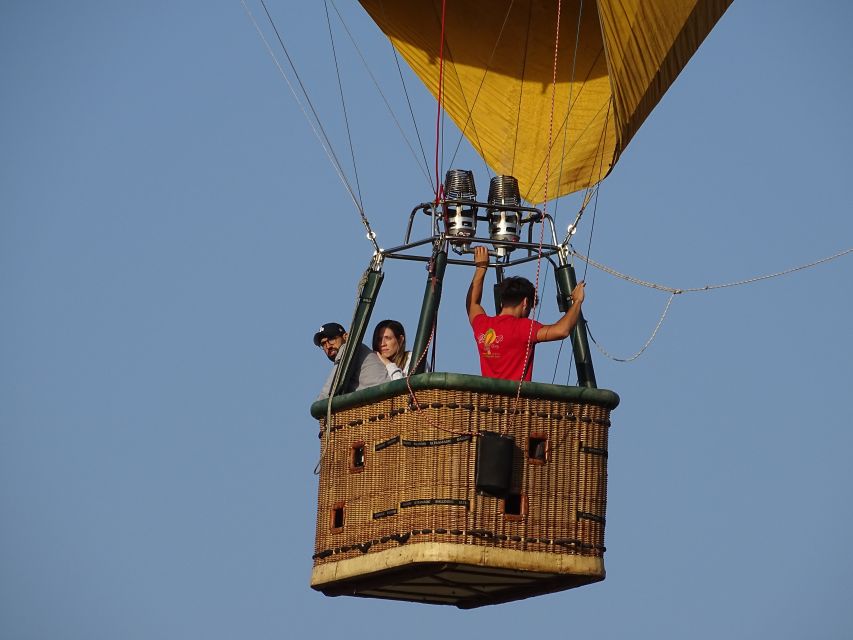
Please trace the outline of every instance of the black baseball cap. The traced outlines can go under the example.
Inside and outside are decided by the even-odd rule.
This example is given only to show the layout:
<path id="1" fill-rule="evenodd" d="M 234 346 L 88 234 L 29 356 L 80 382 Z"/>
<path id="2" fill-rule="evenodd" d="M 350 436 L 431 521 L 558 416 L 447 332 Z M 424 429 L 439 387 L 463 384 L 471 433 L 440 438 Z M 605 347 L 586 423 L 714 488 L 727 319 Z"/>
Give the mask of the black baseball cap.
<path id="1" fill-rule="evenodd" d="M 315 346 L 320 346 L 321 340 L 324 337 L 329 339 L 344 335 L 346 332 L 345 328 L 341 325 L 337 323 L 327 323 L 322 325 L 319 331 L 315 334 L 313 339 Z"/>

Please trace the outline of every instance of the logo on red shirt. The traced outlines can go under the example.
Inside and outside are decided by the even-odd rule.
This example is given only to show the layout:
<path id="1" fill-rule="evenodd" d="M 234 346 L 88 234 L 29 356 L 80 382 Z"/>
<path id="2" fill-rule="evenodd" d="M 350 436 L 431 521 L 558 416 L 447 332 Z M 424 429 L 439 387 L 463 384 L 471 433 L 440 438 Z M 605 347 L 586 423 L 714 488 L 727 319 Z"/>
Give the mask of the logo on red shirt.
<path id="1" fill-rule="evenodd" d="M 477 336 L 477 342 L 483 346 L 482 356 L 487 357 L 499 357 L 499 353 L 492 354 L 492 348 L 497 349 L 497 348 L 505 337 L 496 333 L 493 328 L 488 328 L 485 332 Z"/>

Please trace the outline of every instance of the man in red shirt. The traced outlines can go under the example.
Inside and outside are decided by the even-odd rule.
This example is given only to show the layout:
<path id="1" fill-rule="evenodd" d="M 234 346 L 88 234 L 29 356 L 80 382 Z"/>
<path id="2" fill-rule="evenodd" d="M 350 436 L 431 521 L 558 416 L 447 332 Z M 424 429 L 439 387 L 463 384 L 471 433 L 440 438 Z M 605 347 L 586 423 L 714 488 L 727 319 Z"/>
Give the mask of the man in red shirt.
<path id="1" fill-rule="evenodd" d="M 567 312 L 554 324 L 544 325 L 528 318 L 536 302 L 536 293 L 533 284 L 527 279 L 520 277 L 507 278 L 501 284 L 500 294 L 502 306 L 498 315 L 493 317 L 487 316 L 481 304 L 484 281 L 489 262 L 488 250 L 483 245 L 474 248 L 475 273 L 466 297 L 467 312 L 479 350 L 482 376 L 487 377 L 531 381 L 535 343 L 562 340 L 569 336 L 577 323 L 584 298 L 584 282 L 580 282 L 571 293 L 572 304 Z"/>

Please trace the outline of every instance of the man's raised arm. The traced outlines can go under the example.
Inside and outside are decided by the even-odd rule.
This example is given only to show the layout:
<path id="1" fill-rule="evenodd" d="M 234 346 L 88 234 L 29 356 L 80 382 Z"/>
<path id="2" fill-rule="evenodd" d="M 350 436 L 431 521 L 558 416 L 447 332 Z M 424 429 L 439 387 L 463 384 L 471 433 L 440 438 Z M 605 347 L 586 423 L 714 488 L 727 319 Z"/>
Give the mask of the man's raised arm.
<path id="1" fill-rule="evenodd" d="M 559 340 L 567 338 L 575 327 L 580 316 L 581 307 L 585 297 L 585 283 L 581 280 L 571 293 L 572 303 L 569 309 L 556 323 L 542 326 L 537 333 L 537 342 L 543 342 Z"/>
<path id="2" fill-rule="evenodd" d="M 481 246 L 474 247 L 474 261 L 476 266 L 474 275 L 466 296 L 466 308 L 470 323 L 476 316 L 485 314 L 485 310 L 481 305 L 484 281 L 489 261 L 488 251 L 485 247 Z"/>

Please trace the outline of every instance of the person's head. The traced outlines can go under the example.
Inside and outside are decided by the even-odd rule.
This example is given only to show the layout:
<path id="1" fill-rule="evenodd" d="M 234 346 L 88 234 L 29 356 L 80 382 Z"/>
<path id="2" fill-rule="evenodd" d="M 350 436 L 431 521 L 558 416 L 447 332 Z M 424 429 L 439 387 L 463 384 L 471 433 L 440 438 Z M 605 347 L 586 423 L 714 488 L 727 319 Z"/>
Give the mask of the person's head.
<path id="1" fill-rule="evenodd" d="M 397 321 L 388 319 L 380 322 L 376 325 L 373 335 L 372 346 L 373 350 L 402 368 L 405 364 L 406 356 L 406 346 L 405 331 L 403 325 Z"/>
<path id="2" fill-rule="evenodd" d="M 499 287 L 499 292 L 501 303 L 501 313 L 512 310 L 518 313 L 518 317 L 528 317 L 531 311 L 538 302 L 534 285 L 524 277 L 515 276 L 504 279 Z"/>
<path id="3" fill-rule="evenodd" d="M 333 362 L 342 346 L 346 341 L 348 336 L 343 326 L 337 323 L 325 323 L 314 336 L 314 344 L 322 349 L 328 358 Z"/>

